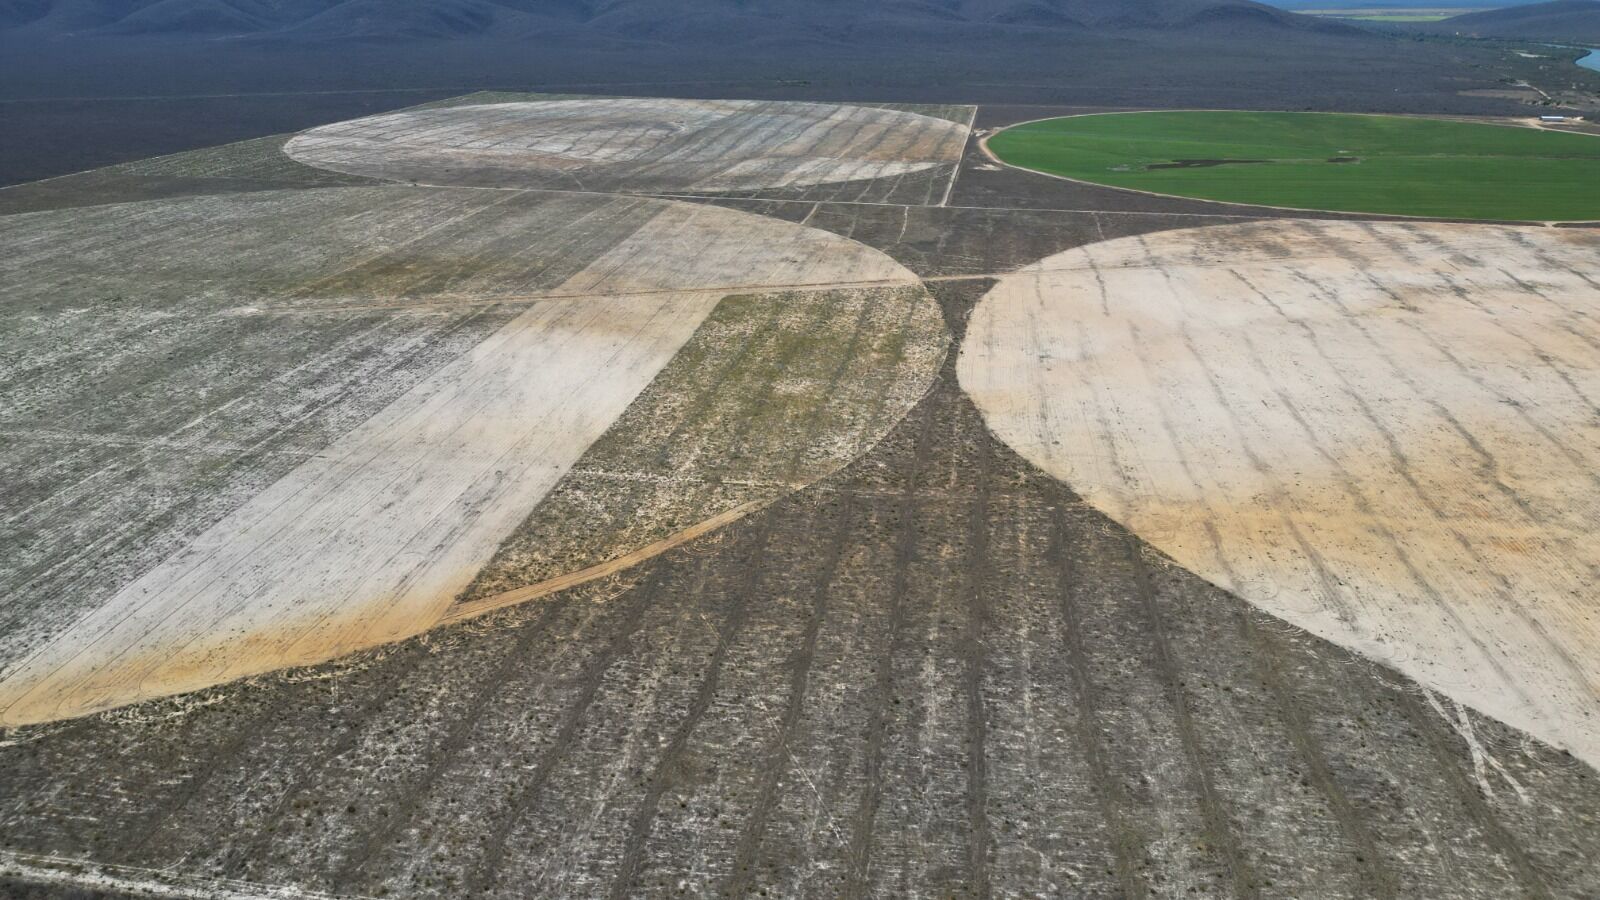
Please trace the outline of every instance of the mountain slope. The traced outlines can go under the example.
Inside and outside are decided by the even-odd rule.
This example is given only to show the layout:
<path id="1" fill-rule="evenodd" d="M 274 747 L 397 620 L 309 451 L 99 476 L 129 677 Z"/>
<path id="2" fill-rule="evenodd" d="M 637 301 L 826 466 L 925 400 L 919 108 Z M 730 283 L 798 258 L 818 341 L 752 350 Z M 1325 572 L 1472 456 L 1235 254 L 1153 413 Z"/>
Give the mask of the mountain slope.
<path id="1" fill-rule="evenodd" d="M 142 8 L 104 27 L 106 33 L 135 34 L 234 34 L 258 31 L 269 26 L 271 21 L 223 0 L 162 0 Z"/>
<path id="2" fill-rule="evenodd" d="M 578 39 L 586 36 L 679 45 L 876 41 L 893 32 L 906 41 L 978 40 L 1044 32 L 1103 33 L 1200 30 L 1227 33 L 1352 31 L 1347 26 L 1297 15 L 1250 0 L 815 0 L 802 5 L 780 0 L 347 0 L 0 0 L 0 31 L 23 29 L 44 34 L 98 33 L 112 35 L 270 36 L 293 40 L 441 40 L 480 37 L 518 38 L 532 34 Z"/>
<path id="3" fill-rule="evenodd" d="M 1556 0 L 1552 2 L 1463 14 L 1439 22 L 1436 27 L 1442 30 L 1482 37 L 1494 37 L 1589 43 L 1600 43 L 1600 0 Z"/>
<path id="4" fill-rule="evenodd" d="M 428 0 L 416 3 L 393 3 L 386 0 L 348 0 L 274 32 L 278 37 L 314 40 L 444 40 L 496 35 L 512 35 L 534 30 L 539 20 L 528 13 L 484 0 Z"/>

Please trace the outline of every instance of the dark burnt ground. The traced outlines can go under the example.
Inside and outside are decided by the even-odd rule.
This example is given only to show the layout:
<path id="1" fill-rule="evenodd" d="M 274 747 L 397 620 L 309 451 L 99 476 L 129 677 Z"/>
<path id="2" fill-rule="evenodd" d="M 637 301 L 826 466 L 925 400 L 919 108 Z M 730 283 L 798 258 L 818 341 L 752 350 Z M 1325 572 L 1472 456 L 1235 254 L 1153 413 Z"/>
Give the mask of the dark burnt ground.
<path id="1" fill-rule="evenodd" d="M 368 896 L 903 896 L 1584 897 L 1600 895 L 1600 782 L 1593 771 L 1486 718 L 1466 716 L 1484 755 L 1475 755 L 1454 710 L 1388 670 L 1273 619 L 1175 566 L 991 438 L 955 381 L 952 356 L 932 391 L 878 447 L 830 480 L 607 582 L 351 659 L 8 736 L 0 767 L 0 871 L 50 855 L 178 873 L 200 888 L 217 877 Z M 883 245 L 904 259 L 944 260 L 932 285 L 958 338 L 971 307 L 993 281 L 968 274 L 1013 267 L 1086 240 L 1200 224 L 1189 216 L 1020 215 L 1011 227 L 990 211 L 934 210 L 795 204 L 814 223 Z"/>
<path id="2" fill-rule="evenodd" d="M 782 38 L 764 27 L 754 43 L 716 31 L 686 45 L 678 41 L 706 25 L 699 17 L 619 45 L 588 43 L 563 30 L 503 40 L 240 41 L 153 35 L 147 38 L 77 36 L 47 39 L 31 29 L 0 34 L 0 183 L 12 183 L 334 121 L 475 89 L 554 90 L 670 96 L 801 100 L 1136 105 L 1158 108 L 1314 109 L 1356 112 L 1529 113 L 1540 94 L 1514 86 L 1525 79 L 1578 109 L 1594 108 L 1594 80 L 1576 87 L 1585 72 L 1563 61 L 1519 58 L 1510 46 L 1454 40 L 1301 40 L 1288 33 L 1222 25 L 1124 30 L 1119 37 L 1075 28 L 1039 29 L 929 23 L 903 28 L 891 3 L 884 19 L 819 40 Z M 1019 1 L 1001 5 L 1026 13 L 1031 5 Z"/>
<path id="3" fill-rule="evenodd" d="M 1232 165 L 1266 164 L 1269 160 L 1262 159 L 1244 159 L 1214 158 L 1212 159 L 1180 159 L 1171 163 L 1149 164 L 1143 167 L 1148 170 L 1183 168 L 1203 168 Z M 1336 157 L 1327 161 L 1332 162 L 1347 162 L 1354 161 L 1355 157 Z"/>

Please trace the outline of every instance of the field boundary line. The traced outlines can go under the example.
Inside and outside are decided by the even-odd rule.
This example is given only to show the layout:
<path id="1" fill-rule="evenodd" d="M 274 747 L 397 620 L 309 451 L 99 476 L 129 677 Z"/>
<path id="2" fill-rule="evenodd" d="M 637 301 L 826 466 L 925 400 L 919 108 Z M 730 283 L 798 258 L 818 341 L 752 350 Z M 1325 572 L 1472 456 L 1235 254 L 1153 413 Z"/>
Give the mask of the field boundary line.
<path id="1" fill-rule="evenodd" d="M 581 570 L 456 606 L 436 621 L 432 627 L 451 625 L 502 609 L 521 604 L 625 570 L 731 523 L 769 504 L 769 499 L 749 501 L 629 553 Z"/>
<path id="2" fill-rule="evenodd" d="M 1451 224 L 1539 227 L 1586 227 L 1600 225 L 1600 220 L 1545 222 L 1534 220 L 1478 220 L 1444 217 L 1264 206 L 1156 193 L 1093 183 L 1023 168 L 990 157 L 999 165 L 1016 171 L 1105 189 L 1145 194 L 1159 199 L 1258 209 L 1265 211 L 1300 213 L 1305 215 L 1269 217 L 1266 212 L 1188 212 L 1091 208 L 960 205 L 946 206 L 854 200 L 825 200 L 713 194 L 583 190 L 560 188 L 524 188 L 383 181 L 359 187 L 404 187 L 457 190 L 514 191 L 533 193 L 617 196 L 703 202 L 801 203 L 806 204 L 1033 213 L 1066 213 L 1104 215 L 1178 217 L 1208 219 L 1251 220 L 1273 218 L 1285 221 L 1327 221 L 1333 216 L 1338 221 L 1421 221 Z M 339 190 L 358 186 L 291 188 L 286 190 Z"/>
<path id="3" fill-rule="evenodd" d="M 93 860 L 6 851 L 0 851 L 0 877 L 36 884 L 132 893 L 171 900 L 376 900 L 364 895 L 336 895 L 296 887 L 181 873 L 176 871 L 98 862 Z"/>
<path id="4" fill-rule="evenodd" d="M 370 183 L 355 185 L 325 185 L 273 188 L 268 190 L 287 192 L 299 191 L 398 188 L 475 191 L 508 191 L 535 194 L 587 195 L 720 203 L 747 202 L 958 210 L 1000 212 L 1085 214 L 1123 216 L 1151 216 L 1233 220 L 1257 220 L 1267 217 L 1265 213 L 1164 211 L 1068 207 L 1024 207 L 997 205 L 957 205 L 945 206 L 854 200 L 827 200 L 757 196 L 740 197 L 722 194 L 581 190 L 566 188 L 535 188 L 412 183 L 374 179 Z M 996 164 L 1011 170 L 1111 190 L 1128 191 L 1162 199 L 1227 206 L 1247 206 L 1269 211 L 1299 213 L 1306 215 L 1277 217 L 1287 221 L 1324 221 L 1330 215 L 1350 221 L 1410 220 L 1449 223 L 1514 225 L 1540 227 L 1600 227 L 1600 220 L 1545 222 L 1529 220 L 1483 220 L 1263 206 L 1140 191 L 1136 189 L 1096 184 L 1015 166 L 990 157 Z M 112 168 L 108 166 L 11 185 L 0 185 L 0 192 Z M 222 195 L 198 194 L 171 198 L 120 201 L 110 204 L 90 204 L 94 206 L 173 200 Z M 23 215 L 34 213 L 0 211 L 0 216 Z M 152 160 L 181 155 L 183 152 L 148 158 Z M 66 207 L 59 210 L 42 210 L 48 212 L 91 207 Z M 221 147 L 244 142 L 216 145 Z M 979 146 L 988 153 L 982 141 Z"/>
<path id="5" fill-rule="evenodd" d="M 976 117 L 980 109 L 979 105 L 973 105 L 966 126 L 966 137 L 959 157 L 954 166 L 943 196 L 938 207 L 948 207 L 956 183 L 966 158 L 967 150 L 975 135 L 974 128 Z"/>
<path id="6" fill-rule="evenodd" d="M 383 311 L 450 310 L 475 307 L 512 306 L 534 304 L 556 300 L 587 300 L 638 297 L 669 297 L 698 294 L 719 293 L 725 296 L 803 293 L 824 293 L 832 291 L 857 291 L 902 288 L 916 285 L 914 280 L 884 278 L 854 281 L 793 282 L 767 285 L 755 284 L 712 285 L 702 289 L 669 288 L 632 290 L 560 292 L 558 288 L 551 291 L 486 297 L 473 294 L 434 294 L 432 299 L 414 302 L 343 304 L 332 302 L 319 302 L 278 307 L 257 307 L 246 313 L 233 309 L 223 310 L 217 315 L 277 315 Z M 333 299 L 312 297 L 307 299 L 329 301 Z"/>

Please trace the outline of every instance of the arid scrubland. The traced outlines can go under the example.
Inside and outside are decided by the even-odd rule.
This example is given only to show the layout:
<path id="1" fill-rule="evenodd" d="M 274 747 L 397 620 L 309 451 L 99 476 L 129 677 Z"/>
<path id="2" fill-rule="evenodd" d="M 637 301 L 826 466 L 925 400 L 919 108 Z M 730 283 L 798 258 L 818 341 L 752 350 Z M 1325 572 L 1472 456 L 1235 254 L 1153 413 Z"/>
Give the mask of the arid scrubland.
<path id="1" fill-rule="evenodd" d="M 441 128 L 400 132 L 390 115 L 0 190 L 0 342 L 26 351 L 0 357 L 0 694 L 9 724 L 0 734 L 0 894 L 176 897 L 1111 896 L 1586 898 L 1600 894 L 1600 780 L 1586 755 L 1583 687 L 1595 670 L 1584 568 L 1594 569 L 1595 230 L 1368 221 L 1141 195 L 993 167 L 965 134 L 1065 110 L 672 101 L 481 94 L 400 114 Z M 332 153 L 356 175 L 282 152 L 291 141 Z"/>

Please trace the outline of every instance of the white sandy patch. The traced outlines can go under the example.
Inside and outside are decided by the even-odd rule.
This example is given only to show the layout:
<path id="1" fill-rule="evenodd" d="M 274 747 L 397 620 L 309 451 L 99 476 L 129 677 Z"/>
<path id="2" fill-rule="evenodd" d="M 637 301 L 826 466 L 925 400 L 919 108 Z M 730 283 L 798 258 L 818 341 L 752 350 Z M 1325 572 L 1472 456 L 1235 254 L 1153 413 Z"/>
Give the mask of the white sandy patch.
<path id="1" fill-rule="evenodd" d="M 431 376 L 34 651 L 0 679 L 0 724 L 13 725 L 67 717 L 227 681 L 263 671 L 326 660 L 359 648 L 403 638 L 432 626 L 504 539 L 685 343 L 727 293 L 803 284 L 916 283 L 915 276 L 881 253 L 824 232 L 715 207 L 649 200 L 659 209 L 642 227 L 459 359 Z"/>
<path id="2" fill-rule="evenodd" d="M 1600 376 L 1600 234 L 1577 231 L 1424 224 L 1272 222 L 1181 231 L 1108 242 L 1059 254 L 1003 279 L 976 309 L 959 360 L 959 378 L 999 437 L 1184 566 L 1290 622 L 1393 666 L 1427 686 L 1600 764 Z"/>
<path id="3" fill-rule="evenodd" d="M 304 164 L 349 174 L 426 183 L 669 191 L 728 191 L 803 186 L 899 175 L 958 162 L 968 131 L 960 123 L 904 111 L 821 103 L 652 99 L 599 99 L 525 102 L 416 110 L 369 117 L 315 128 L 291 139 L 284 152 Z"/>

